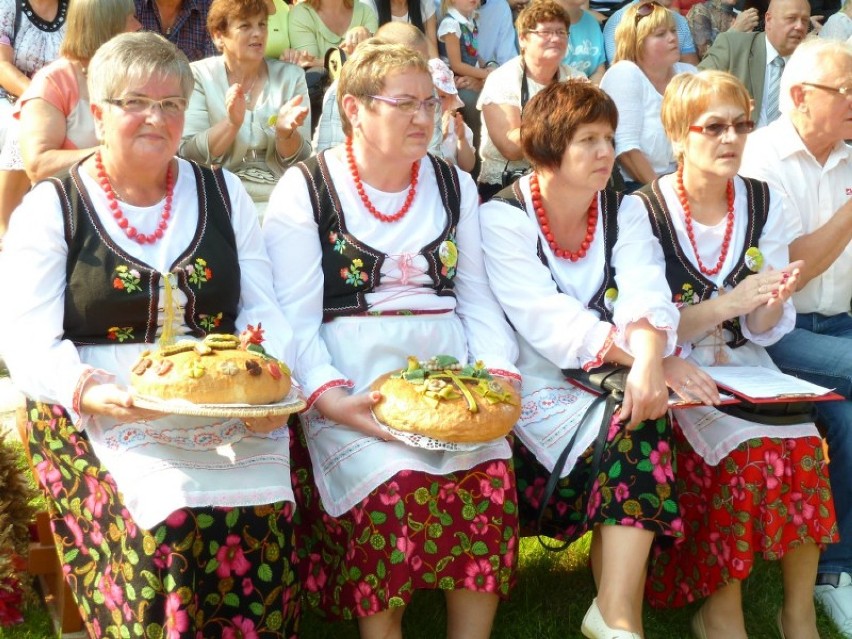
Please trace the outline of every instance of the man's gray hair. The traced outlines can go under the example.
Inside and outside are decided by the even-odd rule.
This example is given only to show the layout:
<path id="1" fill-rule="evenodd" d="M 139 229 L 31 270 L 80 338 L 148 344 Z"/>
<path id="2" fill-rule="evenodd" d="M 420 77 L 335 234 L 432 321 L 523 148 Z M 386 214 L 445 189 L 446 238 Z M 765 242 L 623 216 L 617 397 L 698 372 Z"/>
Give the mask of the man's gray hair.
<path id="1" fill-rule="evenodd" d="M 830 80 L 820 75 L 824 60 L 830 57 L 842 58 L 847 57 L 852 57 L 852 43 L 814 36 L 810 36 L 798 46 L 787 62 L 780 82 L 779 107 L 781 112 L 785 114 L 793 113 L 794 106 L 790 91 L 793 86 L 808 82 L 824 83 Z"/>

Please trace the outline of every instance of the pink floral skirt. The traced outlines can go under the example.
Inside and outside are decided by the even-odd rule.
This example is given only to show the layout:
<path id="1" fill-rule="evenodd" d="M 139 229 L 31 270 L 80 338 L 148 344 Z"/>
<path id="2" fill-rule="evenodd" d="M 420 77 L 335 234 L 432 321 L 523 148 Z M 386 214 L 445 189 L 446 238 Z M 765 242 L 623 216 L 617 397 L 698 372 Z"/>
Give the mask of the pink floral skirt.
<path id="1" fill-rule="evenodd" d="M 291 437 L 291 460 L 297 509 L 294 521 L 299 571 L 307 604 L 329 620 L 352 619 L 407 605 L 416 589 L 468 590 L 498 594 L 506 598 L 512 586 L 517 558 L 518 523 L 514 475 L 510 460 L 487 461 L 467 471 L 438 476 L 416 471 L 401 471 L 375 489 L 355 507 L 337 519 L 326 513 L 314 484 L 310 459 L 300 427 L 295 427 Z"/>
<path id="2" fill-rule="evenodd" d="M 680 509 L 684 524 L 684 537 L 671 544 L 655 547 L 645 594 L 654 607 L 681 606 L 708 596 L 733 580 L 744 580 L 750 573 L 757 555 L 769 560 L 779 560 L 786 552 L 806 543 L 826 544 L 839 540 L 834 508 L 820 437 L 788 439 L 776 438 L 752 439 L 740 445 L 715 466 L 710 466 L 692 449 L 679 429 L 674 429 L 678 461 L 676 475 Z"/>

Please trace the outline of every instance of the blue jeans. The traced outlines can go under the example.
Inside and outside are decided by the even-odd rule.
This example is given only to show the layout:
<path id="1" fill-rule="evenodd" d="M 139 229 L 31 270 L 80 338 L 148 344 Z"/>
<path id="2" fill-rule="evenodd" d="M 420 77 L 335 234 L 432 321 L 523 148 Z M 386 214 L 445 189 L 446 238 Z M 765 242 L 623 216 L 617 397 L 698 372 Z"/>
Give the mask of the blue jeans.
<path id="1" fill-rule="evenodd" d="M 797 315 L 796 328 L 777 343 L 767 349 L 775 362 L 783 371 L 819 385 L 835 389 L 846 401 L 816 402 L 818 420 L 823 428 L 829 449 L 829 473 L 840 534 L 840 543 L 829 545 L 820 558 L 819 573 L 852 572 L 852 400 L 852 316 L 848 313 L 830 316 L 812 313 Z"/>

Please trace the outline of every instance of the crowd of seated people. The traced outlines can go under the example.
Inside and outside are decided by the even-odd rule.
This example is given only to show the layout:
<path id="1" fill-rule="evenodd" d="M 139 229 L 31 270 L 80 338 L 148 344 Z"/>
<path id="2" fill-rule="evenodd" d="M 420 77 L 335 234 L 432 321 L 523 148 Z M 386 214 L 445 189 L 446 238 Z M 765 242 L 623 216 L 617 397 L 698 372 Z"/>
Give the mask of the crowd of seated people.
<path id="1" fill-rule="evenodd" d="M 635 564 L 614 565 L 608 524 L 634 525 L 620 510 L 614 522 L 603 509 L 578 523 L 567 478 L 581 476 L 591 439 L 574 451 L 552 503 L 567 503 L 560 535 L 569 540 L 595 531 L 592 562 L 599 590 L 582 624 L 584 637 L 643 638 L 641 586 L 652 605 L 682 605 L 707 598 L 691 625 L 696 638 L 746 637 L 741 588 L 757 555 L 780 562 L 786 595 L 776 623 L 782 636 L 816 639 L 813 592 L 845 637 L 852 639 L 852 493 L 827 486 L 848 481 L 822 457 L 822 432 L 832 461 L 852 456 L 852 439 L 842 435 L 852 391 L 847 363 L 824 360 L 799 367 L 810 339 L 825 338 L 818 352 L 848 352 L 852 218 L 848 195 L 852 109 L 852 0 L 814 16 L 807 0 L 672 2 L 668 0 L 303 0 L 85 0 L 44 2 L 0 0 L 0 113 L 0 255 L 33 248 L 8 228 L 23 225 L 46 178 L 70 179 L 119 136 L 114 114 L 89 100 L 87 68 L 98 47 L 123 32 L 156 32 L 189 61 L 178 73 L 181 96 L 116 96 L 105 102 L 129 116 L 166 120 L 179 164 L 223 170 L 240 210 L 241 232 L 264 233 L 279 302 L 307 368 L 317 371 L 315 422 L 361 431 L 354 443 L 375 435 L 362 419 L 371 406 L 370 394 L 347 395 L 334 367 L 346 365 L 344 320 L 369 326 L 377 343 L 386 335 L 369 313 L 406 314 L 391 286 L 425 304 L 415 314 L 449 313 L 464 328 L 441 324 L 452 347 L 488 343 L 467 322 L 467 299 L 492 313 L 509 378 L 546 373 L 613 362 L 634 366 L 634 414 L 614 423 L 607 445 L 630 457 L 627 443 L 653 434 L 653 443 L 685 461 L 657 484 L 680 499 L 684 523 L 657 512 L 642 532 Z M 706 411 L 666 417 L 662 388 L 711 406 L 720 401 L 697 366 L 741 362 L 773 366 L 836 389 L 845 398 L 778 438 L 764 425 L 707 446 Z M 313 543 L 335 545 L 337 517 L 361 526 L 365 503 L 389 503 L 404 478 L 413 495 L 429 477 L 468 479 L 495 463 L 506 478 L 506 494 L 530 487 L 518 510 L 500 524 L 504 542 L 514 540 L 553 464 L 531 441 L 520 441 L 464 467 L 412 460 L 358 494 L 361 505 L 295 491 L 295 504 L 324 522 L 325 530 L 304 528 L 307 556 Z M 364 639 L 398 631 L 408 595 L 390 595 L 368 611 L 341 555 L 337 583 L 323 590 L 324 568 L 312 558 L 298 570 L 330 618 L 357 618 Z M 322 322 L 333 282 L 320 295 L 306 279 L 288 283 L 284 268 L 304 256 L 319 287 L 343 255 L 374 248 L 392 265 L 358 273 L 359 318 Z M 478 622 L 471 636 L 487 638 L 498 601 L 513 584 L 513 554 L 502 552 L 500 583 L 476 597 L 447 597 L 450 623 Z M 619 282 L 628 257 L 640 258 L 663 286 L 626 316 L 636 283 Z M 585 341 L 558 342 L 540 327 L 560 308 L 585 323 Z M 826 189 L 825 198 L 810 199 L 775 178 L 802 165 Z M 386 231 L 410 210 L 431 223 L 402 238 Z M 462 274 L 449 311 L 431 297 L 458 268 Z M 738 552 L 708 568 L 708 547 L 729 535 Z M 753 140 L 782 145 L 772 170 L 761 169 Z M 574 285 L 592 263 L 612 289 Z M 322 224 L 339 224 L 331 250 L 315 237 Z M 319 451 L 303 438 L 295 444 L 307 468 Z M 723 517 L 752 519 L 755 528 L 733 534 Z M 718 512 L 705 510 L 707 497 L 722 501 L 733 490 L 739 497 Z M 525 245 L 529 277 L 507 261 Z M 358 207 L 347 222 L 321 207 Z M 605 290 L 616 295 L 598 308 L 588 298 Z M 492 291 L 471 296 L 465 279 Z M 446 575 L 463 591 L 461 572 L 451 568 Z M 399 586 L 396 574 L 387 574 L 388 593 Z M 499 559 L 499 540 L 488 540 L 488 550 Z M 170 208 L 170 174 L 162 173 Z M 481 204 L 483 232 L 473 228 Z M 648 241 L 652 251 L 624 248 Z M 543 310 L 528 317 L 532 298 Z M 476 247 L 463 257 L 456 245 Z"/>

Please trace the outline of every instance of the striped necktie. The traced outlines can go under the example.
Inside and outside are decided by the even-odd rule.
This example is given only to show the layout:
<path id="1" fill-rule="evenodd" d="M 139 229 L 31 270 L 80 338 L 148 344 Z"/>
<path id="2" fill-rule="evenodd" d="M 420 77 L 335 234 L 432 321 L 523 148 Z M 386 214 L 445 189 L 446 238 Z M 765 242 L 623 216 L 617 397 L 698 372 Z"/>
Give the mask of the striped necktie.
<path id="1" fill-rule="evenodd" d="M 774 58 L 770 64 L 768 71 L 769 79 L 766 95 L 764 97 L 766 108 L 766 124 L 773 122 L 780 114 L 779 107 L 780 81 L 783 71 L 785 63 L 784 58 L 779 55 Z"/>

